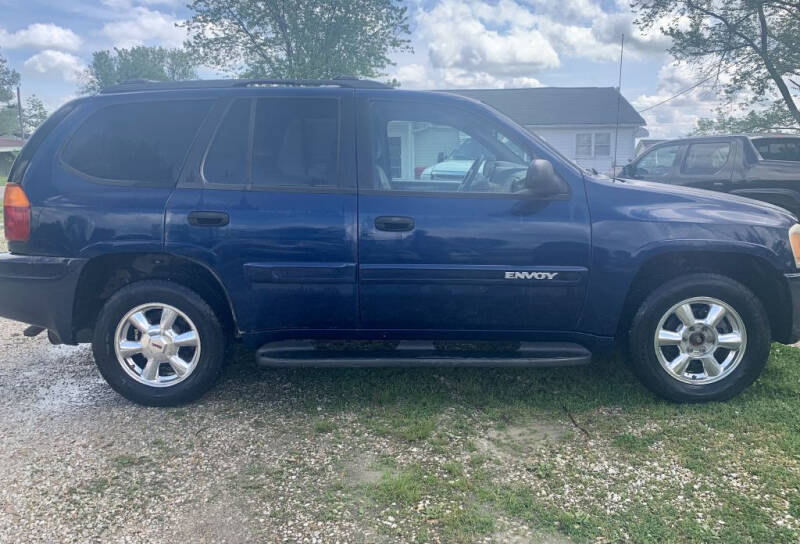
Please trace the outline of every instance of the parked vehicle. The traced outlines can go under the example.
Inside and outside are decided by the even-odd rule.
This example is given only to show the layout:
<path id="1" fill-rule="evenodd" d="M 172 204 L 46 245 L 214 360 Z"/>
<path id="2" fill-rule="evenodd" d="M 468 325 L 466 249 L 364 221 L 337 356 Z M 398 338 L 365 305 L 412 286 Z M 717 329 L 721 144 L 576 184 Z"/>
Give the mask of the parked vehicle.
<path id="1" fill-rule="evenodd" d="M 667 141 L 652 147 L 623 168 L 620 177 L 638 179 L 726 192 L 768 202 L 782 207 L 800 216 L 800 136 L 780 134 L 764 135 L 744 135 L 701 137 Z"/>
<path id="2" fill-rule="evenodd" d="M 787 343 L 800 339 L 800 227 L 785 210 L 733 196 L 638 181 L 624 182 L 587 174 L 530 133 L 481 103 L 451 94 L 394 90 L 370 81 L 339 79 L 328 81 L 216 81 L 124 84 L 63 106 L 34 134 L 14 164 L 4 202 L 5 231 L 11 253 L 0 255 L 0 315 L 30 324 L 28 336 L 47 330 L 53 343 L 91 343 L 99 371 L 116 391 L 138 403 L 167 406 L 196 399 L 214 383 L 222 368 L 226 347 L 236 340 L 257 348 L 258 362 L 270 365 L 570 365 L 590 362 L 591 354 L 627 345 L 636 372 L 648 388 L 673 401 L 721 400 L 736 395 L 756 379 L 766 363 L 771 340 Z M 439 151 L 469 138 L 481 144 L 492 156 L 476 159 L 460 180 L 416 180 L 415 171 Z"/>

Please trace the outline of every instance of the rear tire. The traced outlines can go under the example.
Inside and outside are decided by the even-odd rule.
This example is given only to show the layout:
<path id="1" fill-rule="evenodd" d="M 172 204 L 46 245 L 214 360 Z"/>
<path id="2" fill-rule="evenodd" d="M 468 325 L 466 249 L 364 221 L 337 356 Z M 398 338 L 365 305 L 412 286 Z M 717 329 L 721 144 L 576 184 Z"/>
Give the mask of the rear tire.
<path id="1" fill-rule="evenodd" d="M 126 398 L 136 403 L 151 406 L 173 406 L 193 401 L 206 392 L 216 381 L 223 365 L 226 342 L 222 327 L 212 308 L 193 291 L 173 282 L 152 280 L 133 283 L 121 289 L 108 300 L 99 314 L 92 343 L 95 360 L 100 372 L 112 388 Z"/>
<path id="2" fill-rule="evenodd" d="M 646 387 L 664 398 L 678 402 L 700 402 L 725 400 L 738 394 L 754 382 L 763 370 L 769 355 L 771 334 L 768 316 L 761 301 L 745 286 L 725 276 L 704 273 L 682 276 L 661 286 L 642 302 L 632 322 L 629 338 L 632 368 Z"/>

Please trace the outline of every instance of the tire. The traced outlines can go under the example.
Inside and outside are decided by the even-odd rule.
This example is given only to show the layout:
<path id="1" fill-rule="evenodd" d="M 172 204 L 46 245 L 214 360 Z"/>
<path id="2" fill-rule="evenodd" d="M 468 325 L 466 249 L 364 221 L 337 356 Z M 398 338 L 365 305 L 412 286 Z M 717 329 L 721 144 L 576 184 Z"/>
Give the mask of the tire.
<path id="1" fill-rule="evenodd" d="M 136 403 L 151 406 L 173 406 L 193 401 L 205 393 L 218 379 L 223 365 L 226 346 L 225 335 L 218 319 L 211 307 L 193 291 L 173 282 L 152 280 L 133 283 L 123 288 L 112 296 L 103 307 L 98 317 L 92 344 L 95 361 L 101 374 L 112 388 L 124 397 Z M 168 316 L 176 315 L 172 322 L 163 314 L 169 310 Z M 150 360 L 154 361 L 151 367 L 147 367 Z M 139 315 L 145 315 L 146 323 Z"/>
<path id="2" fill-rule="evenodd" d="M 745 286 L 725 276 L 706 273 L 698 273 L 680 277 L 661 286 L 643 301 L 632 321 L 629 339 L 632 368 L 646 387 L 666 399 L 677 402 L 698 402 L 726 400 L 740 393 L 757 379 L 765 366 L 770 351 L 771 331 L 768 317 L 762 302 Z M 713 326 L 709 325 L 720 313 L 719 321 Z M 689 312 L 683 303 L 689 303 Z M 715 361 L 709 360 L 709 351 Z"/>

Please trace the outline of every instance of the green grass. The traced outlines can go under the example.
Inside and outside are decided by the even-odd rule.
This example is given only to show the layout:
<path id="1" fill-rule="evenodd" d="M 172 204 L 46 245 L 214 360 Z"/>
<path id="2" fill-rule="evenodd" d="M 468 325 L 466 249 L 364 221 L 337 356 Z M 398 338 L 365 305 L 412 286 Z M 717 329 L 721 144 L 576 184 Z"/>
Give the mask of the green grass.
<path id="1" fill-rule="evenodd" d="M 251 366 L 233 364 L 231 380 L 253 380 L 253 411 L 257 410 L 264 383 L 276 383 L 302 393 L 291 405 L 313 420 L 315 433 L 330 433 L 330 418 L 354 413 L 360 428 L 392 443 L 400 452 L 378 481 L 361 487 L 375 510 L 364 513 L 364 523 L 391 515 L 398 525 L 393 534 L 409 539 L 467 542 L 501 530 L 495 520 L 504 517 L 544 535 L 558 533 L 575 542 L 704 542 L 747 543 L 800 541 L 800 349 L 774 345 L 766 371 L 754 385 L 730 402 L 683 406 L 663 401 L 644 389 L 621 361 L 610 357 L 587 367 L 556 369 L 326 369 L 252 370 Z M 543 424 L 564 426 L 557 440 L 537 442 Z M 235 372 L 256 372 L 256 376 L 235 376 Z M 347 425 L 336 432 L 351 433 Z"/>

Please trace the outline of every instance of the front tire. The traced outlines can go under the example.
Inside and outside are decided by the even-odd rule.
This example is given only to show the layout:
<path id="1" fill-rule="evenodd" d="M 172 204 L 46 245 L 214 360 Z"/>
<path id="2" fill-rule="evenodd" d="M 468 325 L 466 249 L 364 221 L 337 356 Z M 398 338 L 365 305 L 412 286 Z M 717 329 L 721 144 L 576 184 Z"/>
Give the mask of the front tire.
<path id="1" fill-rule="evenodd" d="M 656 289 L 640 306 L 633 320 L 629 338 L 633 370 L 647 387 L 664 398 L 678 402 L 697 402 L 725 400 L 736 395 L 753 383 L 763 370 L 769 355 L 771 334 L 768 316 L 761 301 L 745 286 L 727 277 L 714 274 L 692 274 L 677 278 Z"/>
<path id="2" fill-rule="evenodd" d="M 225 338 L 220 322 L 211 307 L 195 292 L 173 282 L 152 280 L 130 284 L 113 295 L 106 303 L 99 314 L 92 343 L 95 360 L 100 372 L 112 388 L 126 398 L 136 403 L 151 406 L 171 406 L 193 401 L 206 392 L 217 380 L 224 362 Z"/>

